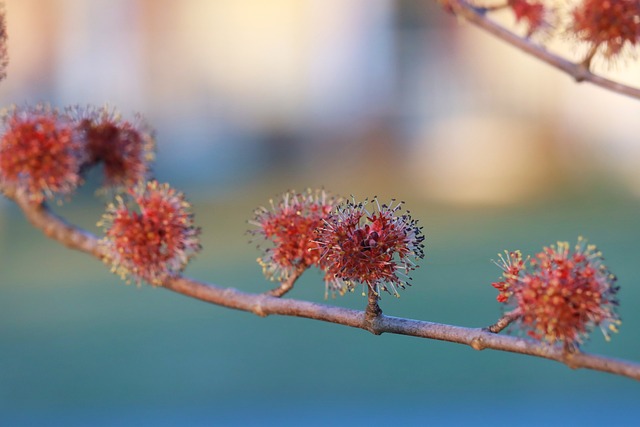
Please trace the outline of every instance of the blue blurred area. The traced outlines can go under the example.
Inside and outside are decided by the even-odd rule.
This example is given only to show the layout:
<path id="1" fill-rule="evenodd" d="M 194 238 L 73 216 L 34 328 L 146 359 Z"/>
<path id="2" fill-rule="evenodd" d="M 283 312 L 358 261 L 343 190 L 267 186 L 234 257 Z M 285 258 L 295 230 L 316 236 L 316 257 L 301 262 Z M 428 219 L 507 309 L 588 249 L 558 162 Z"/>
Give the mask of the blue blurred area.
<path id="1" fill-rule="evenodd" d="M 622 331 L 607 344 L 596 332 L 585 350 L 640 361 L 638 246 L 640 238 L 638 103 L 600 90 L 575 85 L 556 72 L 467 27 L 460 27 L 433 2 L 377 0 L 135 0 L 6 0 L 11 56 L 7 80 L 0 83 L 2 104 L 48 101 L 55 105 L 111 103 L 127 115 L 140 110 L 157 130 L 158 152 L 155 175 L 188 193 L 202 231 L 203 251 L 187 271 L 196 278 L 257 293 L 270 288 L 254 258 L 260 255 L 245 233 L 252 210 L 282 191 L 322 186 L 343 196 L 401 198 L 426 230 L 427 256 L 400 299 L 385 297 L 380 305 L 387 314 L 469 326 L 492 324 L 501 313 L 491 284 L 500 274 L 490 260 L 506 248 L 533 254 L 545 245 L 583 235 L 601 248 L 621 287 Z M 572 370 L 549 361 L 399 336 L 379 336 L 310 320 L 256 316 L 215 307 L 156 288 L 125 286 L 99 262 L 59 246 L 28 226 L 15 206 L 0 199 L 0 426 L 222 425 L 634 425 L 640 391 L 636 382 L 601 373 Z M 95 232 L 105 200 L 93 197 L 94 176 L 77 197 L 55 209 L 71 221 Z M 324 288 L 320 275 L 308 272 L 290 296 L 322 303 Z M 358 292 L 326 303 L 355 308 L 365 307 Z"/>

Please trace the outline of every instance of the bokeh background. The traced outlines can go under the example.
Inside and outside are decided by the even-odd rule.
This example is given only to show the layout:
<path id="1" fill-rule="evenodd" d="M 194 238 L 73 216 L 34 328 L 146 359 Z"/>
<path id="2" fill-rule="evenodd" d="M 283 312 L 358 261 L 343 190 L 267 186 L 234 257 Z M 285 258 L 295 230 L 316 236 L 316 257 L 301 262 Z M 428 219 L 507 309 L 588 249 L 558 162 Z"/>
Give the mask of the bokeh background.
<path id="1" fill-rule="evenodd" d="M 596 332 L 584 350 L 640 361 L 640 246 L 640 102 L 582 84 L 452 18 L 430 0 L 6 0 L 11 62 L 6 80 L 0 83 L 1 105 L 48 102 L 56 106 L 110 104 L 129 116 L 141 111 L 157 131 L 156 177 L 187 192 L 203 230 L 203 253 L 187 268 L 189 276 L 258 293 L 270 287 L 255 260 L 259 253 L 246 234 L 252 210 L 284 190 L 323 187 L 341 196 L 401 198 L 426 230 L 426 255 L 411 287 L 398 299 L 385 296 L 380 305 L 387 314 L 469 326 L 491 325 L 501 313 L 491 284 L 500 274 L 490 260 L 506 248 L 533 254 L 545 245 L 583 235 L 599 246 L 620 283 L 622 331 L 608 344 Z M 400 336 L 374 336 L 362 331 L 297 318 L 262 318 L 213 306 L 159 289 L 124 285 L 98 261 L 60 247 L 29 226 L 13 204 L 0 199 L 0 426 L 342 425 L 631 425 L 637 421 L 640 384 L 598 372 L 576 371 L 549 361 Z M 95 178 L 77 196 L 55 210 L 94 232 L 106 200 L 94 197 Z M 600 72 L 640 86 L 640 67 L 633 58 L 598 65 Z M 324 287 L 320 274 L 308 272 L 289 296 L 323 303 Z M 327 303 L 362 309 L 367 301 L 357 292 Z M 579 55 L 579 51 L 555 43 L 552 48 Z"/>

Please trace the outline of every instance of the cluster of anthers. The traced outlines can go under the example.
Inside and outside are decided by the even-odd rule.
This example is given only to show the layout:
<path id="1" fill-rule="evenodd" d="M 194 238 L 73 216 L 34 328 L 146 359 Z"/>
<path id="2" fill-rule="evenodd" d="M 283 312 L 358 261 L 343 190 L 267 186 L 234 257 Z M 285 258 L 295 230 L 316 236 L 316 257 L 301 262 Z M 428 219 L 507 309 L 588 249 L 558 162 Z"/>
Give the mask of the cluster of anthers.
<path id="1" fill-rule="evenodd" d="M 543 339 L 550 343 L 563 343 L 565 348 L 572 350 L 577 348 L 583 342 L 594 327 L 599 327 L 608 341 L 610 332 L 616 332 L 620 321 L 615 309 L 618 305 L 617 294 L 619 287 L 615 285 L 616 278 L 604 264 L 601 252 L 593 245 L 589 245 L 584 238 L 579 238 L 572 251 L 568 242 L 561 242 L 547 247 L 533 257 L 524 259 L 519 251 L 505 252 L 496 263 L 503 271 L 502 280 L 492 284 L 499 292 L 498 301 L 513 306 L 520 326 L 534 339 Z"/>
<path id="2" fill-rule="evenodd" d="M 100 224 L 104 227 L 105 237 L 100 241 L 105 262 L 111 265 L 113 270 L 127 280 L 139 283 L 143 280 L 153 284 L 161 284 L 164 279 L 181 271 L 200 248 L 197 237 L 200 230 L 193 225 L 190 207 L 182 195 L 165 184 L 148 181 L 155 143 L 153 133 L 141 117 L 135 116 L 134 120 L 124 120 L 116 110 L 108 108 L 70 107 L 61 112 L 45 104 L 33 107 L 12 107 L 2 113 L 2 136 L 0 140 L 0 188 L 13 187 L 33 203 L 42 203 L 46 199 L 69 197 L 83 181 L 85 175 L 93 166 L 102 165 L 104 174 L 103 191 L 108 189 L 116 194 L 116 202 L 111 204 Z"/>
<path id="3" fill-rule="evenodd" d="M 424 257 L 422 232 L 408 212 L 400 214 L 402 203 L 380 204 L 374 199 L 376 209 L 371 212 L 367 211 L 367 202 L 347 201 L 339 205 L 336 198 L 326 196 L 325 192 L 309 191 L 302 194 L 291 192 L 285 193 L 278 204 L 272 203 L 272 210 L 260 208 L 251 223 L 258 227 L 252 234 L 259 234 L 272 243 L 272 247 L 266 248 L 266 255 L 258 259 L 268 277 L 280 280 L 289 276 L 297 268 L 305 269 L 314 265 L 324 272 L 325 284 L 325 296 L 345 293 L 354 289 L 357 284 L 367 286 L 378 296 L 382 290 L 398 296 L 398 289 L 409 285 L 409 272 L 418 267 L 413 260 Z"/>

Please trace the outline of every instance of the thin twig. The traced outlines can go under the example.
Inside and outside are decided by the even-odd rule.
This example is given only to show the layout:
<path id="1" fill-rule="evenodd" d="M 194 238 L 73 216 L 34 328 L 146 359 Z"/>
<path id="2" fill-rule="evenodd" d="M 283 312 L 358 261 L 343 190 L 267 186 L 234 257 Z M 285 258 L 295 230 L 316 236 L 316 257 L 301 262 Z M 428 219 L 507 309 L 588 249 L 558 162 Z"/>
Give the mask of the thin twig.
<path id="1" fill-rule="evenodd" d="M 377 335 L 384 333 L 392 333 L 464 344 L 477 350 L 490 349 L 529 355 L 557 361 L 565 364 L 573 369 L 583 368 L 616 374 L 640 381 L 640 363 L 585 353 L 569 353 L 558 347 L 524 338 L 496 334 L 484 328 L 470 328 L 410 319 L 387 316 L 376 310 L 377 296 L 373 302 L 370 294 L 368 311 L 360 311 L 292 299 L 284 299 L 265 294 L 253 294 L 198 281 L 184 277 L 167 278 L 162 287 L 187 296 L 228 308 L 250 312 L 259 316 L 278 315 L 308 318 L 363 329 Z M 68 224 L 64 220 L 50 212 L 45 205 L 31 202 L 20 192 L 13 189 L 5 189 L 5 194 L 15 200 L 29 221 L 48 236 L 71 248 L 79 250 L 99 258 L 103 257 L 98 238 L 85 230 Z"/>
<path id="2" fill-rule="evenodd" d="M 285 280 L 281 282 L 279 286 L 265 293 L 271 296 L 278 297 L 282 297 L 292 289 L 296 281 L 300 277 L 307 267 L 303 265 L 298 265 L 290 275 Z"/>
<path id="3" fill-rule="evenodd" d="M 502 331 L 514 321 L 518 319 L 521 315 L 520 309 L 515 309 L 506 313 L 494 324 L 483 329 L 489 332 L 494 333 L 498 333 Z"/>
<path id="4" fill-rule="evenodd" d="M 589 68 L 590 60 L 577 63 L 572 62 L 547 50 L 543 46 L 533 43 L 530 39 L 524 38 L 508 30 L 487 17 L 487 9 L 475 7 L 464 0 L 448 0 L 444 2 L 445 8 L 457 16 L 492 34 L 505 42 L 568 74 L 577 82 L 588 82 L 605 89 L 640 100 L 640 89 L 611 80 L 595 74 Z"/>
<path id="5" fill-rule="evenodd" d="M 376 328 L 373 326 L 376 320 L 382 315 L 382 311 L 378 303 L 379 299 L 379 294 L 374 290 L 372 286 L 367 285 L 367 289 L 368 303 L 365 312 L 365 321 L 367 326 L 366 329 L 375 334 L 377 334 Z"/>

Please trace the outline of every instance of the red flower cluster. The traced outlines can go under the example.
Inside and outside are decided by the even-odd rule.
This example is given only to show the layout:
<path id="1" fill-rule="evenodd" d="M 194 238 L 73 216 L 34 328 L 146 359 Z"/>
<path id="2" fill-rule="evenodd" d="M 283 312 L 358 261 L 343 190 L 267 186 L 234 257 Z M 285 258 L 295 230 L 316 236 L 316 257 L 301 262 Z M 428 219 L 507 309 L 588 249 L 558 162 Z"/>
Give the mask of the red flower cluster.
<path id="1" fill-rule="evenodd" d="M 264 257 L 258 259 L 266 276 L 272 280 L 280 281 L 285 279 L 298 268 L 307 268 L 311 266 L 317 266 L 321 254 L 315 241 L 316 231 L 323 223 L 338 202 L 336 198 L 328 195 L 323 191 L 316 191 L 308 190 L 302 194 L 291 191 L 283 194 L 280 201 L 276 204 L 271 199 L 271 210 L 261 207 L 256 210 L 254 220 L 248 221 L 259 229 L 250 231 L 253 234 L 259 234 L 265 239 L 273 243 L 273 247 L 268 248 Z"/>
<path id="2" fill-rule="evenodd" d="M 73 192 L 81 181 L 80 169 L 85 157 L 82 145 L 74 131 L 73 123 L 67 118 L 48 106 L 41 105 L 36 107 L 18 108 L 14 107 L 5 112 L 2 118 L 3 135 L 0 141 L 0 182 L 17 186 L 27 193 L 32 200 L 39 202 L 46 196 L 51 197 L 55 194 L 67 195 Z"/>
<path id="3" fill-rule="evenodd" d="M 567 242 L 560 242 L 545 248 L 533 258 L 528 260 L 528 271 L 519 251 L 508 253 L 506 258 L 502 257 L 498 264 L 504 271 L 503 276 L 504 280 L 493 284 L 500 292 L 497 301 L 514 304 L 520 315 L 519 322 L 532 338 L 545 340 L 551 343 L 562 342 L 567 349 L 576 348 L 588 335 L 594 326 L 599 326 L 608 340 L 610 331 L 616 333 L 619 318 L 615 311 L 618 304 L 616 294 L 619 288 L 615 285 L 616 277 L 611 274 L 603 263 L 602 255 L 594 245 L 589 245 L 580 237 L 572 252 Z"/>
<path id="4" fill-rule="evenodd" d="M 591 46 L 592 52 L 601 47 L 604 55 L 609 59 L 622 53 L 625 47 L 636 47 L 640 42 L 640 0 L 584 0 L 572 10 L 572 23 L 570 27 L 571 33 L 580 40 L 587 43 Z"/>
<path id="5" fill-rule="evenodd" d="M 122 119 L 120 113 L 105 107 L 97 109 L 92 107 L 82 108 L 76 107 L 68 110 L 69 115 L 73 118 L 82 139 L 85 143 L 88 157 L 84 167 L 89 168 L 100 163 L 104 163 L 105 187 L 126 188 L 134 186 L 138 182 L 146 180 L 149 174 L 149 166 L 154 157 L 155 142 L 152 131 L 140 116 L 136 115 L 133 122 Z"/>
<path id="6" fill-rule="evenodd" d="M 123 121 L 117 112 L 108 109 L 68 108 L 64 114 L 44 105 L 33 108 L 12 108 L 2 117 L 4 130 L 0 143 L 0 184 L 14 186 L 23 191 L 35 202 L 40 203 L 46 197 L 71 194 L 82 181 L 82 172 L 99 163 L 104 164 L 107 185 L 119 190 L 126 190 L 138 207 L 138 211 L 129 210 L 123 199 L 118 197 L 115 205 L 110 205 L 101 222 L 107 234 L 102 241 L 105 251 L 105 261 L 112 264 L 113 270 L 125 278 L 132 277 L 137 282 L 144 280 L 157 285 L 168 276 L 179 273 L 190 259 L 200 248 L 197 237 L 200 231 L 193 226 L 192 216 L 182 194 L 165 185 L 153 181 L 145 183 L 153 155 L 154 140 L 151 132 L 137 116 L 135 122 Z"/>
<path id="7" fill-rule="evenodd" d="M 82 174 L 97 163 L 104 163 L 106 185 L 119 190 L 125 189 L 147 179 L 150 162 L 153 158 L 154 141 L 152 133 L 138 115 L 133 122 L 122 120 L 117 112 L 106 108 L 98 109 L 67 108 L 64 114 L 47 106 L 31 107 L 12 107 L 2 117 L 3 136 L 0 140 L 0 182 L 19 187 L 34 201 L 40 202 L 46 197 L 52 197 L 57 194 L 70 195 L 82 181 Z"/>
<path id="8" fill-rule="evenodd" d="M 403 203 L 394 206 L 380 205 L 375 199 L 377 210 L 370 214 L 365 207 L 366 203 L 347 202 L 338 206 L 339 201 L 321 192 L 309 190 L 303 194 L 292 192 L 285 193 L 277 204 L 271 203 L 271 210 L 262 207 L 255 211 L 255 219 L 249 222 L 260 228 L 250 233 L 261 235 L 273 243 L 273 247 L 268 248 L 264 257 L 258 259 L 266 276 L 273 280 L 283 281 L 296 269 L 317 266 L 325 273 L 326 298 L 329 292 L 343 294 L 354 289 L 356 283 L 366 284 L 378 294 L 382 290 L 398 295 L 397 289 L 406 287 L 407 273 L 416 268 L 413 258 L 424 257 L 421 229 L 408 213 L 397 216 Z"/>
<path id="9" fill-rule="evenodd" d="M 424 236 L 416 221 L 412 219 L 408 212 L 397 216 L 402 207 L 403 202 L 393 205 L 381 205 L 374 198 L 376 210 L 369 212 L 366 208 L 367 202 L 359 203 L 348 201 L 331 214 L 319 232 L 317 240 L 322 250 L 321 267 L 325 272 L 325 280 L 329 288 L 343 293 L 347 290 L 352 290 L 357 283 L 365 284 L 378 295 L 382 290 L 399 297 L 397 288 L 405 288 L 409 281 L 408 273 L 418 267 L 412 260 L 424 257 L 423 244 Z"/>
<path id="10" fill-rule="evenodd" d="M 524 0 L 509 0 L 508 5 L 512 10 L 515 16 L 517 22 L 524 22 L 527 26 L 527 36 L 529 37 L 544 27 L 548 24 L 546 19 L 547 11 L 544 5 L 538 1 Z"/>
<path id="11" fill-rule="evenodd" d="M 128 281 L 132 279 L 139 284 L 143 280 L 154 285 L 160 285 L 165 279 L 181 272 L 189 261 L 200 249 L 198 238 L 200 230 L 194 226 L 190 206 L 185 200 L 183 194 L 176 191 L 167 184 L 160 184 L 155 181 L 150 181 L 128 191 L 138 210 L 131 210 L 122 198 L 118 197 L 116 203 L 109 206 L 101 221 L 98 225 L 104 227 L 105 235 L 101 242 L 105 251 L 104 259 L 106 263 L 111 264 L 113 271 Z"/>

